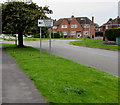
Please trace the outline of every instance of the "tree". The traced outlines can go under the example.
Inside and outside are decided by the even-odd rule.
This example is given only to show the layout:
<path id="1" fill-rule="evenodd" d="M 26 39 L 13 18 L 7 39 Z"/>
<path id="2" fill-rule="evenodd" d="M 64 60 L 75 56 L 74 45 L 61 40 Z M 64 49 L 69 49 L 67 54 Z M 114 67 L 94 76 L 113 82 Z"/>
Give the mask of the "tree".
<path id="1" fill-rule="evenodd" d="M 53 11 L 48 9 L 50 8 L 48 6 L 42 7 L 40 5 L 40 7 L 34 3 L 29 4 L 22 2 L 10 2 L 6 4 L 2 4 L 2 27 L 3 33 L 11 33 L 9 32 L 16 34 L 14 33 L 18 34 L 18 45 L 19 47 L 23 47 L 24 46 L 23 43 L 23 34 L 31 32 L 36 30 L 36 31 L 38 30 L 37 26 L 38 20 L 41 16 L 41 19 L 46 18 L 47 18 L 46 14 L 51 14 L 52 12 Z"/>

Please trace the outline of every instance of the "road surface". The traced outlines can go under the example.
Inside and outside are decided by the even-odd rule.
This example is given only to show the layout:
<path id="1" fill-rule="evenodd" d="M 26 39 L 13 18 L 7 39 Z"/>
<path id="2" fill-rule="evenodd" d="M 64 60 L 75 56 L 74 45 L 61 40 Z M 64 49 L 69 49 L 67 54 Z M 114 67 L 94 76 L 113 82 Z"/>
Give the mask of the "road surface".
<path id="1" fill-rule="evenodd" d="M 74 40 L 66 40 L 56 39 L 52 39 L 52 54 L 55 54 L 62 57 L 78 62 L 78 63 L 93 67 L 98 69 L 109 73 L 114 75 L 118 76 L 118 51 L 113 51 L 101 49 L 93 48 L 84 47 L 72 45 L 69 44 L 70 41 L 76 41 Z M 24 44 L 27 45 L 32 46 L 36 48 L 39 48 L 40 44 L 40 42 L 38 41 L 25 41 Z M 45 51 L 49 51 L 49 42 L 47 39 L 46 41 L 42 41 L 42 49 Z"/>

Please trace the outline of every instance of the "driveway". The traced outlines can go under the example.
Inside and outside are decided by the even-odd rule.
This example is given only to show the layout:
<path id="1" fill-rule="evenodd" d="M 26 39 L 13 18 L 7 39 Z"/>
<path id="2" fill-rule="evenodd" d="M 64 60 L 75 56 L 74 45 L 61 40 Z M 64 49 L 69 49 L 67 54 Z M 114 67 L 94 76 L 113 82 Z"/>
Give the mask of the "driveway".
<path id="1" fill-rule="evenodd" d="M 53 54 L 69 59 L 79 63 L 82 64 L 92 67 L 96 68 L 103 71 L 107 72 L 114 75 L 118 75 L 118 51 L 113 51 L 101 49 L 93 48 L 84 47 L 72 45 L 69 44 L 70 41 L 77 41 L 75 40 L 66 40 L 56 39 L 52 39 L 52 54 Z M 40 43 L 39 41 L 25 41 L 24 44 L 27 45 L 34 47 L 39 49 Z M 46 41 L 42 41 L 42 49 L 45 51 L 49 52 L 49 42 L 47 39 Z"/>

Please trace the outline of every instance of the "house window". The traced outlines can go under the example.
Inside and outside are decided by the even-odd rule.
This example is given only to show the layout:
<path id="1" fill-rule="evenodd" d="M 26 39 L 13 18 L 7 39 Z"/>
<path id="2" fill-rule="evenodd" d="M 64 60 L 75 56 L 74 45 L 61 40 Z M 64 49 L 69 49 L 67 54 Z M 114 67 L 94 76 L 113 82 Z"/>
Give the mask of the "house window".
<path id="1" fill-rule="evenodd" d="M 106 29 L 108 29 L 108 25 L 106 25 Z"/>
<path id="2" fill-rule="evenodd" d="M 84 31 L 84 35 L 89 35 L 89 32 L 88 31 Z"/>
<path id="3" fill-rule="evenodd" d="M 71 28 L 77 28 L 77 25 L 71 25 Z"/>
<path id="4" fill-rule="evenodd" d="M 118 24 L 118 28 L 120 28 L 120 24 Z"/>
<path id="5" fill-rule="evenodd" d="M 62 25 L 61 28 L 67 28 L 67 25 Z"/>
<path id="6" fill-rule="evenodd" d="M 53 29 L 57 29 L 57 26 L 53 26 Z"/>
<path id="7" fill-rule="evenodd" d="M 76 35 L 76 31 L 71 31 L 71 35 Z"/>
<path id="8" fill-rule="evenodd" d="M 89 28 L 90 25 L 88 24 L 84 24 L 84 28 Z"/>
<path id="9" fill-rule="evenodd" d="M 67 35 L 67 32 L 63 32 L 63 35 Z"/>

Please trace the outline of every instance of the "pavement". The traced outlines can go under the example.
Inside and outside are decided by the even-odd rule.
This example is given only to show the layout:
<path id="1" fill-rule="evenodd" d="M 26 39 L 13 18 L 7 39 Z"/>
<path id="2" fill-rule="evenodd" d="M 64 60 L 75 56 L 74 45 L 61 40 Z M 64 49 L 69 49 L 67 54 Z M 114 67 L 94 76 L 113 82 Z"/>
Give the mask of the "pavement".
<path id="1" fill-rule="evenodd" d="M 78 46 L 72 45 L 69 44 L 70 41 L 76 41 L 76 40 L 54 39 L 52 39 L 52 52 L 51 50 L 52 54 L 53 54 L 69 59 L 79 63 L 85 65 L 92 67 L 93 67 L 102 71 L 104 71 L 113 75 L 119 76 L 118 75 L 118 56 L 120 52 L 116 51 L 107 50 L 103 49 L 93 48 Z M 24 44 L 30 46 L 34 47 L 39 49 L 40 47 L 40 42 L 38 41 L 24 41 Z M 49 41 L 47 40 L 43 40 L 42 43 L 42 50 L 49 52 Z"/>
<path id="2" fill-rule="evenodd" d="M 1 61 L 2 57 L 2 48 L 1 47 L 3 46 L 0 46 L 0 105 L 2 104 L 2 59 Z"/>
<path id="3" fill-rule="evenodd" d="M 1 84 L 0 86 L 2 86 L 2 99 L 2 103 L 26 103 L 25 105 L 28 103 L 46 103 L 46 99 L 43 97 L 41 95 L 38 91 L 34 85 L 34 84 L 24 72 L 22 72 L 22 71 L 18 66 L 18 65 L 14 59 L 10 56 L 4 48 L 2 50 L 2 76 L 0 73 L 0 78 L 3 78 L 1 79 L 0 80 L 2 80 L 2 85 Z M 0 49 L 1 51 L 1 47 Z"/>

